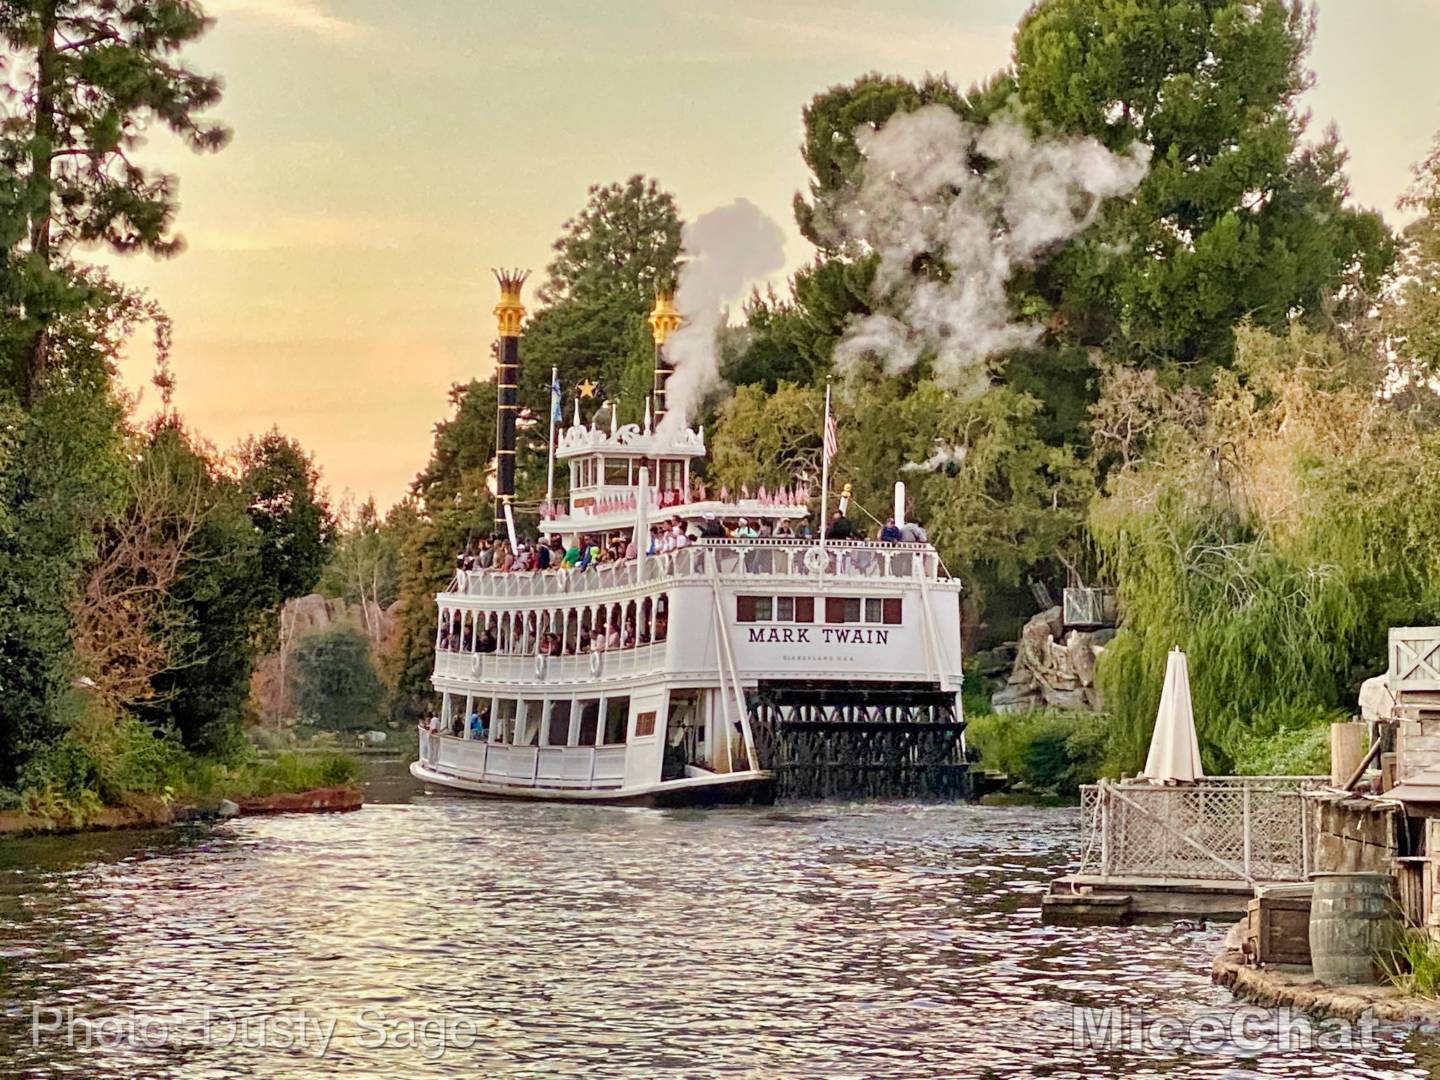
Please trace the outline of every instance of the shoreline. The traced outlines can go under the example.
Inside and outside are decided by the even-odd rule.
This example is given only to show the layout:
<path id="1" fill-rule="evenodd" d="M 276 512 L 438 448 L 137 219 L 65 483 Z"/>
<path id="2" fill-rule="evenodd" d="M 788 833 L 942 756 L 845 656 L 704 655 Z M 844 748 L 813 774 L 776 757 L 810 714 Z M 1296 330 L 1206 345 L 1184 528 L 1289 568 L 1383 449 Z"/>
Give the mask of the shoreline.
<path id="1" fill-rule="evenodd" d="M 168 804 L 156 796 L 139 797 L 126 806 L 104 807 L 80 821 L 55 819 L 22 811 L 0 811 L 0 842 L 8 838 L 160 828 L 181 824 L 290 813 L 344 813 L 362 809 L 365 789 L 359 783 L 262 796 L 238 796 L 200 804 Z M 233 805 L 233 812 L 225 812 L 226 801 Z"/>

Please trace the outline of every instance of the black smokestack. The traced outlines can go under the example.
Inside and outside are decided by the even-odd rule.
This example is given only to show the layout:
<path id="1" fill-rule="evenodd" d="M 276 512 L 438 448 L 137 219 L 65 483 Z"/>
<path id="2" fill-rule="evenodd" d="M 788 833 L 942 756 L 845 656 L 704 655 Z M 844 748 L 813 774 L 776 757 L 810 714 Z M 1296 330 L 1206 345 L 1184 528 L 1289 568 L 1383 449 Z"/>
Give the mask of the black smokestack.
<path id="1" fill-rule="evenodd" d="M 498 325 L 499 349 L 497 372 L 496 487 L 495 520 L 497 533 L 504 530 L 505 507 L 512 502 L 515 492 L 516 423 L 518 408 L 519 341 L 525 309 L 519 299 L 529 271 L 513 270 L 495 270 L 495 276 L 501 287 L 501 300 L 494 310 Z"/>
<path id="2" fill-rule="evenodd" d="M 682 319 L 674 304 L 674 288 L 657 289 L 655 306 L 648 319 L 655 345 L 655 356 L 653 394 L 654 424 L 658 427 L 667 410 L 666 383 L 674 368 L 665 355 L 664 348 L 668 336 L 681 325 Z"/>

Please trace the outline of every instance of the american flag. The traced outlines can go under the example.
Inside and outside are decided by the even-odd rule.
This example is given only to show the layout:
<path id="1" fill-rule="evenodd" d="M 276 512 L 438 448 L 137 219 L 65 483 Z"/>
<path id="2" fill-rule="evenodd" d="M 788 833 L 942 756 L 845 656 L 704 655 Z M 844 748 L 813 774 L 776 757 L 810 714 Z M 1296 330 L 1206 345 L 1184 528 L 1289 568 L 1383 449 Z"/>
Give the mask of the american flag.
<path id="1" fill-rule="evenodd" d="M 827 464 L 838 454 L 838 436 L 834 417 L 827 412 L 824 435 L 823 446 L 824 459 Z"/>

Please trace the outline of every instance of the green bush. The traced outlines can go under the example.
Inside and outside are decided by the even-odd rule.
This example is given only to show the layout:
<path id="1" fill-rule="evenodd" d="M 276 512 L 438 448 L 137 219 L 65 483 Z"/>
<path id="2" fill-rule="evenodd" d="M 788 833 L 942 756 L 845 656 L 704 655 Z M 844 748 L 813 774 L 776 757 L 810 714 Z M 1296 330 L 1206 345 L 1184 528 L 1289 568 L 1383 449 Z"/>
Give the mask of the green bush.
<path id="1" fill-rule="evenodd" d="M 966 731 L 967 745 L 978 751 L 980 766 L 1001 772 L 1030 788 L 1074 796 L 1082 784 L 1092 783 L 1105 773 L 1111 741 L 1111 722 L 1108 716 L 1079 712 L 1039 710 L 1030 712 L 980 715 L 969 720 Z"/>
<path id="2" fill-rule="evenodd" d="M 227 795 L 269 795 L 338 786 L 355 782 L 361 776 L 362 766 L 356 758 L 342 753 L 304 754 L 288 752 L 279 754 L 272 760 L 259 762 L 240 771 L 220 783 L 221 791 Z"/>
<path id="3" fill-rule="evenodd" d="M 304 722 L 329 730 L 344 731 L 377 726 L 383 722 L 384 688 L 372 665 L 369 642 L 365 635 L 352 627 L 339 626 L 333 629 L 304 637 L 294 651 L 290 690 L 297 709 Z"/>
<path id="4" fill-rule="evenodd" d="M 1287 715 L 1276 717 L 1274 709 L 1254 730 L 1234 740 L 1230 750 L 1234 771 L 1240 775 L 1283 776 L 1328 774 L 1330 766 L 1330 723 L 1346 721 L 1349 717 L 1344 712 L 1311 707 L 1286 710 Z"/>
<path id="5" fill-rule="evenodd" d="M 1382 957 L 1382 966 L 1392 984 L 1404 992 L 1427 998 L 1440 998 L 1440 944 L 1431 939 L 1424 931 L 1410 930 L 1401 935 L 1395 949 L 1388 956 Z"/>

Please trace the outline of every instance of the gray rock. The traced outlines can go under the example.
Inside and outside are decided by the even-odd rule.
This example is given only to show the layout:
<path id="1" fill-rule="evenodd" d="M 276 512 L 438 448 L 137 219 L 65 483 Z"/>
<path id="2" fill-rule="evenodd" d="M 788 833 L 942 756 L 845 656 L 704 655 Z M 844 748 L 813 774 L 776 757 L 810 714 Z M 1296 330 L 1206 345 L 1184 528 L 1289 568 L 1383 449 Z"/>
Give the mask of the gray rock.
<path id="1" fill-rule="evenodd" d="M 237 817 L 240 812 L 239 806 L 234 802 L 228 799 L 224 799 L 219 804 L 217 811 L 217 816 L 222 819 L 227 819 Z"/>

